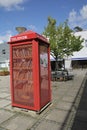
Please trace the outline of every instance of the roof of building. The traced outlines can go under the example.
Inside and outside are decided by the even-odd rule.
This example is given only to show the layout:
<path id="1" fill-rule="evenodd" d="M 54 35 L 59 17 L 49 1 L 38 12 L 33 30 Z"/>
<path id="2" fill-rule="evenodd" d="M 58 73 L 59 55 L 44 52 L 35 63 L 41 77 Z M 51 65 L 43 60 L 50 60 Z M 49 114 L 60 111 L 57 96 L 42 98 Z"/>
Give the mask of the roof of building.
<path id="1" fill-rule="evenodd" d="M 72 60 L 87 60 L 87 47 L 83 47 L 79 52 L 74 52 L 72 58 Z"/>

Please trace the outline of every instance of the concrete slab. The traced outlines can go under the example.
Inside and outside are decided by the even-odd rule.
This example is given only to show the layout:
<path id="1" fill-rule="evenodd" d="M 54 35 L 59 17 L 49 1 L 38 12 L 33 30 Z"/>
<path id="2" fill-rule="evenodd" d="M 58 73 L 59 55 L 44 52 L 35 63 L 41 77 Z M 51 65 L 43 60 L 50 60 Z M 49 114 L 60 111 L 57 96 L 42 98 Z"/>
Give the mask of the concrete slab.
<path id="1" fill-rule="evenodd" d="M 61 125 L 58 124 L 58 123 L 47 120 L 45 120 L 41 121 L 37 126 L 35 126 L 30 130 L 35 130 L 33 129 L 38 130 L 60 130 L 61 129 Z"/>
<path id="2" fill-rule="evenodd" d="M 7 96 L 9 97 L 6 97 L 7 100 L 11 100 L 11 95 Z"/>
<path id="3" fill-rule="evenodd" d="M 2 127 L 10 130 L 25 130 L 30 129 L 35 122 L 36 120 L 33 118 L 29 116 L 22 115 L 18 115 L 15 117 L 10 120 L 9 120 L 1 125 Z"/>
<path id="4" fill-rule="evenodd" d="M 5 129 L 1 127 L 0 126 L 0 130 L 7 130 Z"/>
<path id="5" fill-rule="evenodd" d="M 67 92 L 67 96 L 77 97 L 76 96 L 77 92 L 76 92 L 72 90 L 70 90 L 68 94 Z"/>
<path id="6" fill-rule="evenodd" d="M 4 99 L 0 99 L 0 108 L 2 108 L 10 104 L 11 102 L 11 101 Z"/>
<path id="7" fill-rule="evenodd" d="M 0 98 L 5 98 L 11 95 L 7 93 L 0 93 Z"/>
<path id="8" fill-rule="evenodd" d="M 5 110 L 8 110 L 14 112 L 23 114 L 33 117 L 38 117 L 38 114 L 35 113 L 37 112 L 29 110 L 21 108 L 15 107 L 11 107 L 13 106 L 9 105 L 5 107 Z"/>
<path id="9" fill-rule="evenodd" d="M 55 121 L 62 124 L 62 125 L 66 123 L 66 119 L 67 117 L 68 111 L 61 110 L 57 109 L 53 109 L 46 117 L 46 119 L 50 120 Z"/>
<path id="10" fill-rule="evenodd" d="M 56 108 L 63 109 L 61 110 L 71 111 L 72 107 L 72 103 L 66 102 L 62 102 L 60 101 L 56 106 Z"/>
<path id="11" fill-rule="evenodd" d="M 71 96 L 66 96 L 68 95 L 64 96 L 62 100 L 68 102 L 72 103 L 75 102 L 75 97 Z"/>
<path id="12" fill-rule="evenodd" d="M 12 117 L 12 116 L 15 114 L 4 110 L 0 110 L 0 124 Z"/>

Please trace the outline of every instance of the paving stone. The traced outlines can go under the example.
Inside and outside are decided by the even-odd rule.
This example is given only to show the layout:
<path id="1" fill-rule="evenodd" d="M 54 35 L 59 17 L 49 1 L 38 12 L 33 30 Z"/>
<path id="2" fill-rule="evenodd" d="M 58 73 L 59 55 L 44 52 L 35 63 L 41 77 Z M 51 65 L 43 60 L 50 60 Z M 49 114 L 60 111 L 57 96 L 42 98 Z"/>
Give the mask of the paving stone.
<path id="1" fill-rule="evenodd" d="M 4 110 L 0 110 L 0 123 L 1 123 L 7 120 L 15 114 Z"/>
<path id="2" fill-rule="evenodd" d="M 25 130 L 30 129 L 35 122 L 35 119 L 29 116 L 25 116 L 19 115 L 18 116 L 8 121 L 1 125 L 1 126 L 10 130 Z"/>
<path id="3" fill-rule="evenodd" d="M 11 96 L 9 96 L 5 98 L 8 100 L 11 100 Z"/>
<path id="4" fill-rule="evenodd" d="M 58 124 L 54 122 L 46 120 L 45 120 L 41 122 L 40 123 L 37 127 L 30 129 L 33 130 L 35 129 L 36 130 L 60 130 L 61 129 L 61 125 Z"/>
<path id="5" fill-rule="evenodd" d="M 66 119 L 68 114 L 68 111 L 61 110 L 55 109 L 51 111 L 46 117 L 46 119 L 47 119 L 58 122 L 64 124 L 66 123 Z"/>
<path id="6" fill-rule="evenodd" d="M 11 105 L 11 104 L 3 108 L 6 110 L 8 110 L 14 112 L 14 110 Z"/>
<path id="7" fill-rule="evenodd" d="M 64 96 L 62 100 L 64 101 L 71 102 L 71 103 L 75 102 L 75 98 L 72 96 Z"/>
<path id="8" fill-rule="evenodd" d="M 21 108 L 15 107 L 13 107 L 10 105 L 7 106 L 3 109 L 8 110 L 14 112 L 21 113 L 35 118 L 41 116 L 41 114 L 39 115 L 34 111 Z"/>
<path id="9" fill-rule="evenodd" d="M 0 98 L 5 98 L 9 96 L 11 94 L 5 93 L 0 93 Z"/>
<path id="10" fill-rule="evenodd" d="M 56 105 L 56 109 L 57 108 L 69 111 L 70 110 L 72 109 L 72 103 L 66 102 L 61 102 L 61 101 Z"/>
<path id="11" fill-rule="evenodd" d="M 2 108 L 10 104 L 11 102 L 11 101 L 3 99 L 1 99 L 0 102 L 0 108 Z"/>
<path id="12" fill-rule="evenodd" d="M 56 89 L 53 93 L 53 96 L 58 97 L 63 96 L 65 92 L 66 91 L 62 91 L 58 89 L 57 91 Z"/>
<path id="13" fill-rule="evenodd" d="M 77 93 L 78 92 L 73 92 L 71 89 L 71 92 L 70 90 L 68 94 L 67 92 L 67 96 L 71 96 L 75 98 Z"/>
<path id="14" fill-rule="evenodd" d="M 0 130 L 8 130 L 6 129 L 5 129 L 1 127 L 0 126 Z"/>

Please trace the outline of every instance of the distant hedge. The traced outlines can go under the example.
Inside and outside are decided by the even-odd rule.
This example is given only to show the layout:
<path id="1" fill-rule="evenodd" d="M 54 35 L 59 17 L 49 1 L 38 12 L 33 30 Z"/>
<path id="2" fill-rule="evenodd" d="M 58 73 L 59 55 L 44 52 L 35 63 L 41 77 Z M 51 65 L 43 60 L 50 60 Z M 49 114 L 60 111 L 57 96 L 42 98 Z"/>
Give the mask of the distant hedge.
<path id="1" fill-rule="evenodd" d="M 10 74 L 10 72 L 8 71 L 0 71 L 0 76 L 5 76 Z"/>

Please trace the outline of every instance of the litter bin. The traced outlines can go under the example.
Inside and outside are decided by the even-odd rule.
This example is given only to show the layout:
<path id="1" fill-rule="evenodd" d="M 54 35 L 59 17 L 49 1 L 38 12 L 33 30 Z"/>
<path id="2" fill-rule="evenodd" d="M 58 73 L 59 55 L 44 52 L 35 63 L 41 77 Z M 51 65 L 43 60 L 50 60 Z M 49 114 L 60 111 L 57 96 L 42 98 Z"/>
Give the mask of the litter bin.
<path id="1" fill-rule="evenodd" d="M 10 43 L 9 41 L 10 47 L 10 76 L 11 92 L 11 96 L 12 106 L 14 107 L 18 107 L 26 109 L 33 110 L 39 112 L 51 103 L 51 97 L 50 74 L 50 47 L 48 42 L 46 38 L 39 34 L 35 32 L 31 31 L 26 31 L 10 38 Z"/>

